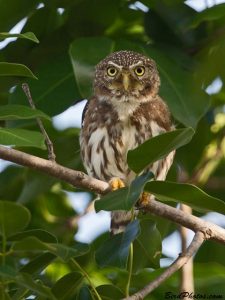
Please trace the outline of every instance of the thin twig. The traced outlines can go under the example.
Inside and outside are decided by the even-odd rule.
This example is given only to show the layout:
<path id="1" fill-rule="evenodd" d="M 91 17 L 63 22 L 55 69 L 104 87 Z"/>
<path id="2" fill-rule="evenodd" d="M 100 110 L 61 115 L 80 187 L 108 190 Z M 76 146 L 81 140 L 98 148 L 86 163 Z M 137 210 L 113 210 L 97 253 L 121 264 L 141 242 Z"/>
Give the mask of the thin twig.
<path id="1" fill-rule="evenodd" d="M 193 293 L 194 295 L 194 288 L 193 269 L 193 257 L 191 257 L 187 263 L 181 268 L 181 272 L 180 291 L 181 293 L 186 292 Z M 182 253 L 185 254 L 187 250 L 187 243 L 188 231 L 190 230 L 183 226 L 180 226 L 179 228 L 181 239 L 182 249 Z M 192 212 L 192 208 L 184 204 L 180 204 L 180 209 L 184 212 L 191 214 Z M 188 299 L 188 298 L 184 296 L 183 299 Z"/>
<path id="2" fill-rule="evenodd" d="M 46 146 L 47 146 L 48 152 L 48 156 L 49 160 L 55 162 L 56 156 L 54 152 L 54 149 L 53 144 L 50 139 L 45 129 L 41 119 L 37 117 L 36 119 L 39 127 L 44 137 Z M 29 87 L 30 86 L 26 83 L 23 83 L 22 86 L 22 88 L 27 98 L 32 109 L 36 109 L 34 102 L 32 98 L 31 93 Z"/>
<path id="3" fill-rule="evenodd" d="M 156 288 L 164 281 L 168 278 L 185 264 L 186 264 L 189 259 L 193 256 L 202 244 L 204 241 L 204 235 L 202 232 L 198 231 L 195 235 L 185 254 L 182 253 L 162 274 L 157 278 L 144 287 L 144 288 L 133 295 L 124 299 L 129 300 L 140 300 L 142 299 L 149 294 Z"/>
<path id="4" fill-rule="evenodd" d="M 91 177 L 80 171 L 76 171 L 62 166 L 45 159 L 40 158 L 11 148 L 5 147 L 0 145 L 0 158 L 1 158 L 32 169 L 44 172 L 46 174 L 64 181 L 76 187 L 80 188 L 101 194 L 107 193 L 110 189 L 109 184 Z M 151 201 L 145 205 L 143 209 L 145 212 L 149 212 L 161 217 L 165 218 L 171 221 L 184 226 L 194 231 L 195 232 L 200 231 L 204 234 L 206 239 L 212 239 L 225 245 L 225 229 L 224 229 L 217 225 L 203 220 L 190 214 L 181 211 L 164 203 L 151 199 Z"/>

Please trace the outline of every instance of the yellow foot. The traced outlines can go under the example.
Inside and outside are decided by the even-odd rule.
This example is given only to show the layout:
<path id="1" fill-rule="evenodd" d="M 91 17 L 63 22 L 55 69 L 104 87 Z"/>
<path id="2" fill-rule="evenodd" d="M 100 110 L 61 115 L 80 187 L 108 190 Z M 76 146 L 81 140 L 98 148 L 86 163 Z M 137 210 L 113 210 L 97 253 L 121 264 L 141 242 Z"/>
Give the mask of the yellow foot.
<path id="1" fill-rule="evenodd" d="M 111 190 L 115 191 L 116 190 L 120 188 L 126 187 L 125 186 L 125 185 L 123 181 L 119 178 L 115 177 L 116 178 L 112 178 L 109 182 L 110 187 L 111 185 Z"/>
<path id="2" fill-rule="evenodd" d="M 146 192 L 143 192 L 140 197 L 138 201 L 138 206 L 143 207 L 147 205 L 150 201 L 150 194 Z"/>

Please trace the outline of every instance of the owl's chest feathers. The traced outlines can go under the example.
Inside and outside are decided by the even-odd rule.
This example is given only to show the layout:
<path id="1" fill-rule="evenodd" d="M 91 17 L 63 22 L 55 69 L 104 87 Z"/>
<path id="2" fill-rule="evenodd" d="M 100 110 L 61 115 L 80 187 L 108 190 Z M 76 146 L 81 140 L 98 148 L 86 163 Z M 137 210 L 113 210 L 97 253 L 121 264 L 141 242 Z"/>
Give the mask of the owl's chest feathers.
<path id="1" fill-rule="evenodd" d="M 103 110 L 100 106 L 97 111 L 92 111 L 88 124 L 85 129 L 87 133 L 86 138 L 86 148 L 83 155 L 87 170 L 90 174 L 100 179 L 107 180 L 113 177 L 118 177 L 122 178 L 126 181 L 128 176 L 133 177 L 127 165 L 127 152 L 142 143 L 152 135 L 150 123 L 142 114 L 135 114 L 136 110 L 129 109 L 129 106 L 125 111 L 125 107 L 121 109 L 119 113 L 112 107 L 108 106 L 106 110 L 106 106 Z"/>

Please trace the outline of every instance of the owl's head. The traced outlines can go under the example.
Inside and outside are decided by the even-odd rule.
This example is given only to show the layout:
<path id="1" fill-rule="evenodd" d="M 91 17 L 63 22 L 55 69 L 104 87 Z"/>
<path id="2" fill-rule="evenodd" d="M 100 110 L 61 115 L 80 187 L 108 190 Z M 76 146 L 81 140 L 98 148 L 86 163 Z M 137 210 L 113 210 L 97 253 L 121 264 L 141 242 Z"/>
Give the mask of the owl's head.
<path id="1" fill-rule="evenodd" d="M 115 99 L 119 102 L 132 101 L 141 101 L 145 102 L 151 100 L 158 92 L 160 81 L 155 62 L 151 59 L 141 54 L 131 51 L 119 51 L 111 54 L 101 61 L 96 67 L 94 86 L 95 94 L 106 98 L 107 99 Z"/>

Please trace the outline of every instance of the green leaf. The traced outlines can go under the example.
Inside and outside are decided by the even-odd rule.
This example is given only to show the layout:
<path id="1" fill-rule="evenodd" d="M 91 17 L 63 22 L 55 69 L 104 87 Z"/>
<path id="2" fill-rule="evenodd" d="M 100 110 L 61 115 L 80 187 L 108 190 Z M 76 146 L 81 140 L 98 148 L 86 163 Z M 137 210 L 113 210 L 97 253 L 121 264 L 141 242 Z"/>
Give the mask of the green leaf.
<path id="1" fill-rule="evenodd" d="M 83 275 L 80 273 L 76 272 L 72 272 L 67 274 L 61 278 L 53 285 L 52 289 L 52 293 L 54 294 L 57 299 L 62 300 L 66 300 L 73 296 L 80 287 L 82 283 L 83 279 Z"/>
<path id="2" fill-rule="evenodd" d="M 95 37 L 91 38 L 81 38 L 74 41 L 71 45 L 69 51 L 73 67 L 74 73 L 80 93 L 84 97 L 82 98 L 87 98 L 91 96 L 92 90 L 92 84 L 94 76 L 94 71 L 95 65 L 112 51 L 114 43 L 113 41 L 107 38 L 99 37 L 101 38 Z"/>
<path id="3" fill-rule="evenodd" d="M 44 138 L 42 134 L 38 132 L 22 129 L 17 129 L 1 128 L 0 126 L 0 144 L 6 145 L 17 146 L 30 147 L 34 147 L 42 149 L 46 149 L 46 146 L 44 142 Z"/>
<path id="4" fill-rule="evenodd" d="M 156 196 L 156 198 L 162 201 L 168 201 L 181 202 L 191 206 L 193 209 L 201 211 L 214 211 L 225 214 L 225 204 L 223 201 L 209 195 L 196 186 L 189 184 L 177 183 L 166 181 L 151 181 L 145 185 L 144 190 Z"/>
<path id="5" fill-rule="evenodd" d="M 212 21 L 217 20 L 224 17 L 225 15 L 225 5 L 224 3 L 220 3 L 222 4 L 215 5 L 200 12 L 194 16 L 189 27 L 192 28 L 196 28 L 200 24 L 205 21 Z"/>
<path id="6" fill-rule="evenodd" d="M 125 295 L 124 295 L 120 289 L 113 285 L 107 284 L 106 285 L 102 285 L 97 287 L 97 290 L 100 295 L 102 300 L 109 300 L 113 299 L 114 300 L 118 300 L 123 299 Z"/>
<path id="7" fill-rule="evenodd" d="M 135 273 L 143 269 L 144 268 L 160 268 L 160 263 L 159 265 L 161 255 L 162 247 L 161 236 L 159 231 L 158 230 L 154 221 L 148 219 L 144 219 L 140 221 L 140 225 L 141 229 L 140 233 L 134 242 L 134 249 L 133 268 L 133 272 Z"/>
<path id="8" fill-rule="evenodd" d="M 30 40 L 36 43 L 39 43 L 39 41 L 33 32 L 28 32 L 19 34 L 3 32 L 0 32 L 0 39 L 10 38 L 12 37 L 16 37 Z"/>
<path id="9" fill-rule="evenodd" d="M 71 258 L 80 256 L 86 253 L 89 249 L 88 245 L 80 243 L 76 243 L 72 246 L 70 247 L 62 244 L 50 243 L 45 243 L 38 239 L 38 238 L 31 236 L 29 236 L 15 243 L 13 247 L 14 251 L 21 252 L 26 251 L 35 252 L 33 253 L 48 251 L 53 254 L 61 258 L 62 260 L 67 261 Z"/>
<path id="10" fill-rule="evenodd" d="M 129 254 L 130 244 L 132 243 L 139 233 L 140 228 L 139 227 L 139 222 L 140 221 L 136 220 L 128 224 L 124 232 L 115 235 L 108 239 L 109 240 L 104 241 L 100 248 L 96 251 L 96 261 L 100 267 L 111 266 L 122 268 L 126 268 L 128 256 Z"/>
<path id="11" fill-rule="evenodd" d="M 78 100 L 82 99 L 74 80 L 74 76 L 71 64 L 67 53 L 61 54 L 54 59 L 50 57 L 45 63 L 40 65 L 35 72 L 40 80 L 36 81 L 30 79 L 26 81 L 29 85 L 32 95 L 34 101 L 37 107 L 51 116 L 58 114 L 67 109 L 72 105 Z M 19 84 L 15 89 L 10 95 L 9 100 L 10 104 L 20 104 L 27 105 L 27 100 Z"/>
<path id="12" fill-rule="evenodd" d="M 29 230 L 17 233 L 16 235 L 11 236 L 9 240 L 12 241 L 18 241 L 24 239 L 24 238 L 32 236 L 37 238 L 43 242 L 52 243 L 57 243 L 57 238 L 52 234 L 47 231 L 40 229 L 32 229 L 34 230 Z"/>
<path id="13" fill-rule="evenodd" d="M 150 47 L 141 47 L 142 51 L 148 56 L 154 59 L 157 65 L 160 74 L 161 84 L 159 94 L 168 105 L 173 116 L 180 122 L 188 127 L 196 128 L 197 124 L 201 117 L 205 114 L 209 107 L 210 103 L 210 98 L 193 79 L 193 71 L 188 71 L 180 66 L 176 61 L 176 57 L 172 59 L 168 57 L 166 51 L 164 54 L 161 50 Z"/>
<path id="14" fill-rule="evenodd" d="M 50 120 L 52 119 L 46 114 L 39 110 L 30 108 L 30 107 L 25 106 L 21 105 L 3 105 L 1 106 L 0 107 L 0 120 L 6 120 L 25 119 L 41 118 L 45 119 Z"/>
<path id="15" fill-rule="evenodd" d="M 28 224 L 30 220 L 30 213 L 27 208 L 17 203 L 6 201 L 0 201 L 0 235 L 8 237 L 24 229 Z"/>
<path id="16" fill-rule="evenodd" d="M 128 151 L 127 161 L 130 169 L 131 169 L 137 173 L 139 173 L 148 166 L 154 162 L 163 158 L 167 155 L 172 151 L 188 143 L 192 138 L 194 134 L 194 130 L 191 128 L 184 128 L 161 134 L 150 139 L 139 146 L 133 150 Z"/>
<path id="17" fill-rule="evenodd" d="M 0 63 L 0 76 L 14 76 L 29 77 L 35 79 L 37 79 L 37 77 L 33 74 L 31 70 L 24 65 L 15 63 L 1 62 Z"/>
<path id="18" fill-rule="evenodd" d="M 140 176 L 136 177 L 129 187 L 122 188 L 111 192 L 102 197 L 100 200 L 95 201 L 95 208 L 97 212 L 101 210 L 111 211 L 116 210 L 130 210 L 139 198 L 140 195 L 143 190 L 143 188 L 146 183 L 147 182 L 155 176 L 150 172 L 147 173 L 145 173 Z"/>

